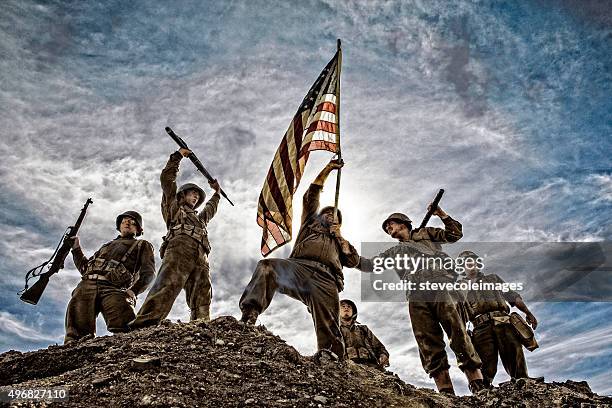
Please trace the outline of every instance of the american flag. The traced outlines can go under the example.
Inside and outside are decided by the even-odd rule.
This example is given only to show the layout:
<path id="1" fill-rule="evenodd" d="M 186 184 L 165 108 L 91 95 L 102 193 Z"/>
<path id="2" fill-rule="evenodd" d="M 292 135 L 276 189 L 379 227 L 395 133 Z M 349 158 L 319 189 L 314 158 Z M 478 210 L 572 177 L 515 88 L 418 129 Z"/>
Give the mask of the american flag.
<path id="1" fill-rule="evenodd" d="M 309 91 L 292 120 L 276 152 L 259 198 L 257 222 L 263 229 L 261 251 L 264 258 L 272 251 L 290 241 L 292 232 L 292 203 L 293 195 L 297 189 L 311 150 L 326 150 L 334 153 L 338 151 L 337 134 L 338 119 L 336 114 L 339 88 L 338 84 L 341 60 L 341 49 L 336 54 L 323 70 Z"/>

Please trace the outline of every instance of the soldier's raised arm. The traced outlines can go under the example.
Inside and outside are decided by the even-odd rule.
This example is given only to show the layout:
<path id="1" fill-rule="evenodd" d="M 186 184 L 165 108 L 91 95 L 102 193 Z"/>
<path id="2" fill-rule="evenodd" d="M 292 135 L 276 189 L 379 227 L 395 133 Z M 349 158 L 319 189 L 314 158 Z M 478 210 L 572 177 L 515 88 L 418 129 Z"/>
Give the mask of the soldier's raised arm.
<path id="1" fill-rule="evenodd" d="M 333 170 L 342 168 L 344 164 L 341 160 L 331 160 L 321 171 L 304 194 L 303 201 L 303 206 L 301 223 L 303 224 L 308 218 L 316 214 L 320 204 L 319 199 L 323 186 L 328 176 Z"/>
<path id="2" fill-rule="evenodd" d="M 206 224 L 213 218 L 217 211 L 220 200 L 220 186 L 217 180 L 209 182 L 209 184 L 215 191 L 215 192 L 205 205 L 204 209 L 200 212 L 199 216 L 200 220 Z"/>
<path id="3" fill-rule="evenodd" d="M 175 199 L 177 190 L 176 182 L 179 169 L 180 162 L 182 158 L 188 156 L 190 151 L 182 148 L 171 154 L 166 165 L 162 171 L 160 177 L 160 179 L 163 195 L 162 201 L 170 201 Z"/>
<path id="4" fill-rule="evenodd" d="M 462 229 L 462 225 L 451 217 L 438 206 L 432 215 L 438 215 L 444 224 L 445 228 L 426 227 L 418 232 L 425 231 L 433 242 L 448 243 L 456 242 L 463 237 Z"/>

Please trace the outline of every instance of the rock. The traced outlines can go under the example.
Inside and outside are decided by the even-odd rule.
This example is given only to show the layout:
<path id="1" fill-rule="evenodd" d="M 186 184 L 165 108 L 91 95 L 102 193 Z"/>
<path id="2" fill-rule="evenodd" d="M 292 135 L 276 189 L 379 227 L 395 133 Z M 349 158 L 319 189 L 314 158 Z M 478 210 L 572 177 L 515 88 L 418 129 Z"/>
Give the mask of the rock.
<path id="1" fill-rule="evenodd" d="M 511 382 L 474 396 L 454 398 L 442 396 L 433 390 L 411 386 L 395 376 L 384 374 L 373 368 L 335 360 L 331 355 L 323 354 L 319 358 L 303 356 L 277 336 L 264 329 L 241 326 L 233 317 L 220 317 L 203 326 L 198 322 L 162 325 L 115 336 L 100 337 L 84 343 L 23 353 L 13 352 L 0 354 L 0 385 L 5 387 L 51 388 L 61 386 L 70 390 L 70 400 L 60 406 L 92 408 L 111 407 L 192 407 L 257 406 L 286 407 L 420 407 L 437 408 L 534 407 L 543 408 L 557 405 L 561 407 L 608 406 L 612 404 L 612 398 L 591 394 L 587 383 L 581 382 L 542 383 L 529 379 L 518 384 Z"/>
<path id="2" fill-rule="evenodd" d="M 318 395 L 313 398 L 313 399 L 318 402 L 323 404 L 327 404 L 327 398 L 323 396 Z"/>
<path id="3" fill-rule="evenodd" d="M 100 377 L 94 377 L 96 378 L 92 379 L 91 384 L 95 387 L 101 387 L 111 382 L 113 378 L 110 376 L 104 376 Z"/>
<path id="4" fill-rule="evenodd" d="M 155 367 L 161 367 L 161 360 L 159 357 L 149 356 L 142 356 L 137 358 L 133 358 L 131 362 L 131 367 L 136 370 L 140 371 L 148 369 Z"/>

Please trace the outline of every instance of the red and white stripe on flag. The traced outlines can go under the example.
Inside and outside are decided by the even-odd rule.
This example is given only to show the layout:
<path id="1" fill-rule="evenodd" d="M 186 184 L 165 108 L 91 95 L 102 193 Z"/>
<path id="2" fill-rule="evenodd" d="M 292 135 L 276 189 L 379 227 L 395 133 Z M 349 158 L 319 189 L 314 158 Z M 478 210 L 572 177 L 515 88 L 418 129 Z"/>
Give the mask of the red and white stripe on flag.
<path id="1" fill-rule="evenodd" d="M 337 103 L 338 99 L 337 90 L 337 66 L 339 58 L 338 51 L 321 73 L 310 89 L 292 120 L 275 154 L 259 198 L 257 221 L 262 230 L 261 253 L 266 256 L 275 249 L 290 241 L 292 234 L 292 204 L 293 196 L 299 185 L 310 151 L 317 150 L 325 150 L 336 153 L 338 149 L 337 140 Z"/>

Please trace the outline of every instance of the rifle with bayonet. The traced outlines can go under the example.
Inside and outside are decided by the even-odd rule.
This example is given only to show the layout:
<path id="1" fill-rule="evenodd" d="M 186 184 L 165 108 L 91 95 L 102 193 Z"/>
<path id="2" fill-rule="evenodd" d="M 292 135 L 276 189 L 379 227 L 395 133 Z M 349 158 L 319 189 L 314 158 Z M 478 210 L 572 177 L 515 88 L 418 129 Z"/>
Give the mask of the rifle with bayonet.
<path id="1" fill-rule="evenodd" d="M 444 193 L 444 189 L 440 189 L 427 212 L 418 229 L 425 228 L 430 219 L 433 214 L 433 213 L 438 207 L 440 201 Z"/>
<path id="2" fill-rule="evenodd" d="M 68 227 L 51 258 L 45 262 L 28 271 L 25 278 L 26 281 L 24 290 L 21 293 L 20 299 L 25 302 L 35 305 L 37 304 L 49 281 L 50 276 L 58 272 L 64 268 L 64 263 L 65 259 L 70 252 L 73 242 L 72 238 L 76 235 L 85 217 L 89 205 L 93 203 L 92 199 L 88 198 L 80 213 L 75 225 Z M 39 280 L 30 287 L 28 286 L 29 280 L 39 276 Z M 50 264 L 47 271 L 43 273 L 43 269 Z"/>
<path id="3" fill-rule="evenodd" d="M 211 175 L 206 169 L 201 162 L 193 152 L 192 152 L 187 156 L 193 163 L 200 172 L 206 177 L 208 181 L 212 183 L 214 179 Z M 191 151 L 184 140 L 174 133 L 174 131 L 169 127 L 165 127 L 165 129 L 168 134 L 181 148 L 186 149 Z M 229 199 L 225 192 L 220 187 L 220 194 L 233 206 L 234 206 L 233 202 Z"/>

